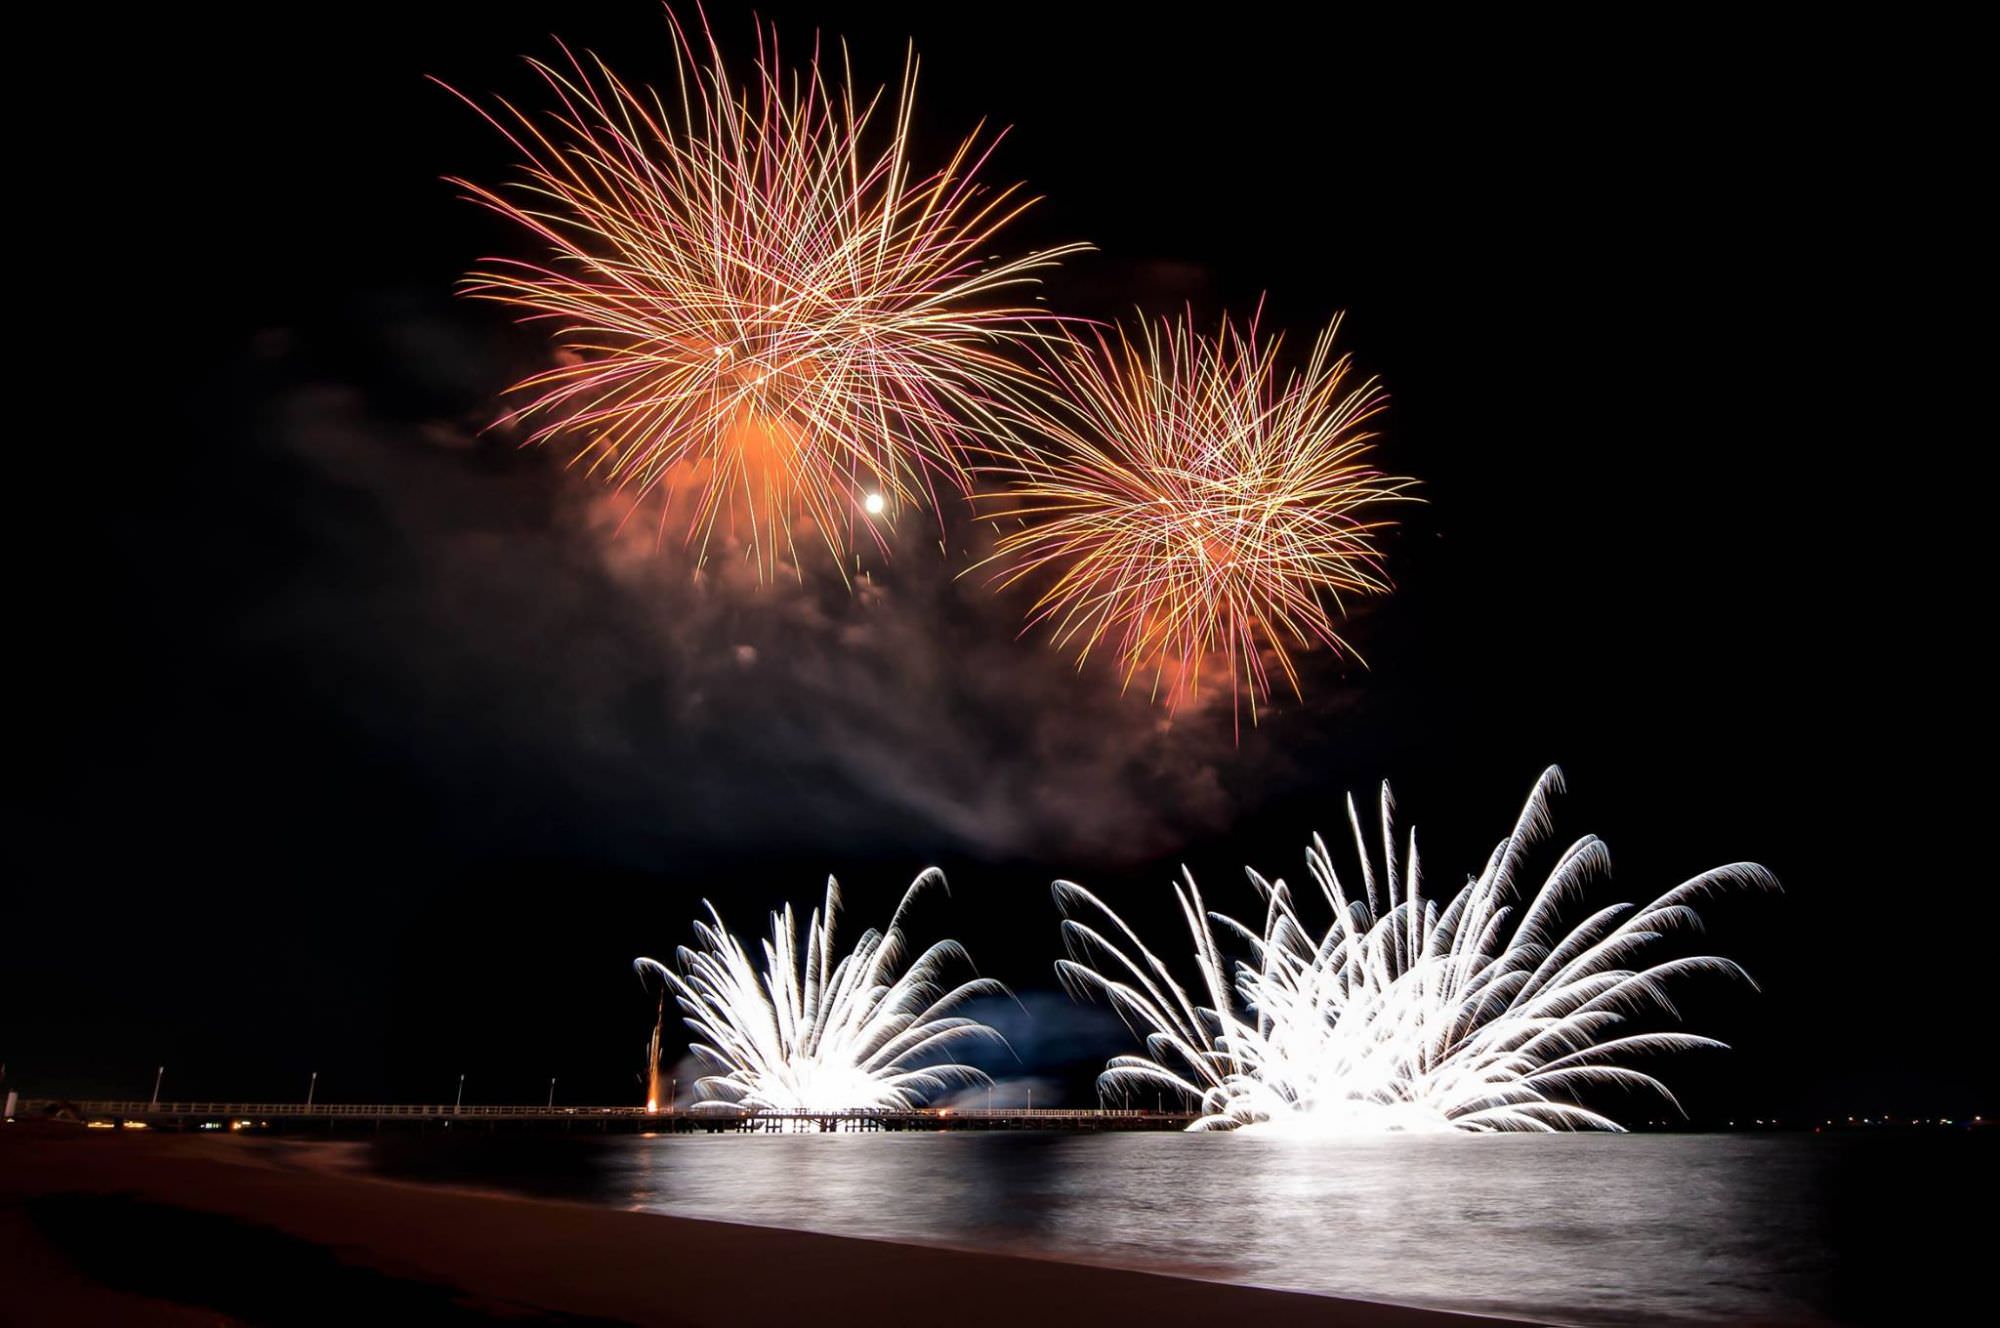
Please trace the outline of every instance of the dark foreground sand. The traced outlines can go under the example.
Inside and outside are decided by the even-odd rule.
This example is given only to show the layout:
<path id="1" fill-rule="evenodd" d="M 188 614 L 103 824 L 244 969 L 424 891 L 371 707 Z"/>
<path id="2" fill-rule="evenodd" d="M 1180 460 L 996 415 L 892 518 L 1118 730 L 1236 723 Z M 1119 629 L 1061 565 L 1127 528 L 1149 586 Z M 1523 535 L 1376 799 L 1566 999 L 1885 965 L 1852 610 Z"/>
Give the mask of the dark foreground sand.
<path id="1" fill-rule="evenodd" d="M 455 1192 L 284 1164 L 287 1149 L 243 1139 L 83 1131 L 75 1127 L 19 1122 L 0 1128 L 0 1324 L 424 1324 L 873 1325 L 1143 1324 L 1445 1328 L 1498 1321 L 1066 1263 L 699 1221 L 568 1204 Z"/>

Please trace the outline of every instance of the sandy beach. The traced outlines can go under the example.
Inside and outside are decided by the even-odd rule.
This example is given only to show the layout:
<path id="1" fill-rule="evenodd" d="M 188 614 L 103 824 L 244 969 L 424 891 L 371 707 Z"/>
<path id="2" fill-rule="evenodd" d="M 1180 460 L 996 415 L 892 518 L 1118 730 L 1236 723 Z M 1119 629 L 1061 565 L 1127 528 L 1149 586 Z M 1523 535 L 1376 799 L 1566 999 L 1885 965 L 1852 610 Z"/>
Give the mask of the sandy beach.
<path id="1" fill-rule="evenodd" d="M 311 1150 L 245 1139 L 86 1131 L 18 1122 L 0 1133 L 0 1321 L 24 1324 L 349 1323 L 360 1315 L 423 1323 L 955 1325 L 1140 1321 L 1159 1325 L 1237 1323 L 1365 1328 L 1443 1328 L 1501 1321 L 1061 1262 L 762 1228 L 430 1188 L 302 1165 Z"/>

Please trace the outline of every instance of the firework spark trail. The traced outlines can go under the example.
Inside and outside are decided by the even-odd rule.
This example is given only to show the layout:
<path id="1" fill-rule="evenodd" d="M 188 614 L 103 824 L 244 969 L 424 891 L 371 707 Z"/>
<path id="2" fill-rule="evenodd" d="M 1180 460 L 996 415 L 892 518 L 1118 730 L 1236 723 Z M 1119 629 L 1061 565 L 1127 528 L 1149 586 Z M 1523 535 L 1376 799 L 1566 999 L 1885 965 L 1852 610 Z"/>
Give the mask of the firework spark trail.
<path id="1" fill-rule="evenodd" d="M 832 943 L 840 889 L 829 877 L 824 908 L 813 913 L 801 944 L 791 905 L 771 916 L 771 937 L 762 944 L 762 969 L 707 902 L 709 922 L 695 922 L 699 946 L 678 949 L 680 972 L 647 957 L 634 961 L 639 974 L 655 976 L 671 991 L 698 1040 L 690 1049 L 719 1072 L 697 1081 L 700 1106 L 813 1111 L 909 1108 L 950 1087 L 991 1082 L 982 1071 L 959 1063 L 929 1063 L 960 1042 L 984 1039 L 1006 1045 L 995 1029 L 951 1011 L 977 996 L 1009 994 L 998 981 L 977 978 L 946 990 L 940 978 L 947 965 L 971 961 L 956 941 L 938 941 L 903 968 L 907 946 L 902 917 L 922 889 L 945 881 L 934 867 L 917 876 L 898 905 L 886 931 L 867 930 L 851 953 L 835 961 Z"/>
<path id="2" fill-rule="evenodd" d="M 1201 1103 L 1196 1129 L 1245 1127 L 1311 1134 L 1390 1131 L 1621 1129 L 1614 1121 L 1569 1099 L 1574 1088 L 1603 1085 L 1671 1094 L 1655 1077 L 1616 1063 L 1625 1056 L 1723 1044 L 1684 1032 L 1618 1032 L 1633 1015 L 1676 1013 L 1664 987 L 1669 979 L 1701 971 L 1749 979 L 1732 961 L 1702 955 L 1639 966 L 1633 959 L 1671 932 L 1700 928 L 1693 901 L 1731 885 L 1777 888 L 1768 871 L 1741 862 L 1702 873 L 1642 907 L 1624 903 L 1601 909 L 1565 933 L 1556 925 L 1560 905 L 1609 860 L 1603 842 L 1588 836 L 1570 847 L 1531 897 L 1518 894 L 1515 879 L 1528 848 L 1549 829 L 1547 799 L 1561 784 L 1553 766 L 1538 780 L 1511 834 L 1496 847 L 1483 872 L 1442 907 L 1422 895 L 1414 832 L 1399 862 L 1388 787 L 1381 796 L 1379 876 L 1351 797 L 1347 806 L 1360 865 L 1360 892 L 1342 882 L 1323 843 L 1316 836 L 1307 861 L 1333 916 L 1323 933 L 1302 923 L 1286 883 L 1248 874 L 1267 906 L 1261 930 L 1208 910 L 1190 875 L 1175 890 L 1201 970 L 1201 994 L 1192 997 L 1125 923 L 1093 894 L 1067 881 L 1055 886 L 1069 957 L 1057 969 L 1072 993 L 1102 995 L 1144 1038 L 1146 1054 L 1113 1059 L 1099 1085 L 1114 1094 L 1167 1087 Z M 1226 963 L 1216 927 L 1248 944 L 1251 960 Z"/>
<path id="3" fill-rule="evenodd" d="M 1008 355 L 1011 344 L 1043 335 L 1053 316 L 1006 301 L 1039 270 L 1086 246 L 1072 244 L 1009 260 L 988 259 L 995 237 L 1034 201 L 977 181 L 998 138 L 975 129 L 936 173 L 916 179 L 906 156 L 918 64 L 913 51 L 878 146 L 883 94 L 858 100 L 844 56 L 837 78 L 823 74 L 817 48 L 802 70 L 784 68 L 774 32 L 759 28 L 757 71 L 749 86 L 732 83 L 713 35 L 704 29 L 701 51 L 670 12 L 679 88 L 675 101 L 621 83 L 599 60 L 565 51 L 562 67 L 531 60 L 560 108 L 540 118 L 503 103 L 487 117 L 521 153 L 524 177 L 502 190 L 454 180 L 474 200 L 524 228 L 546 249 L 542 261 L 493 258 L 466 280 L 467 291 L 550 325 L 567 361 L 515 385 L 531 399 L 510 414 L 536 443 L 572 435 L 589 470 L 642 496 L 662 495 L 662 533 L 677 489 L 691 492 L 687 537 L 701 565 L 719 525 L 738 535 L 763 576 L 785 555 L 796 563 L 795 521 L 809 522 L 841 565 L 856 527 L 907 505 L 937 507 L 937 482 L 967 488 L 967 439 L 1000 428 L 997 409 L 1031 387 L 1033 373 Z"/>
<path id="4" fill-rule="evenodd" d="M 663 1039 L 665 1020 L 665 992 L 663 988 L 656 1014 L 656 1021 L 646 1049 L 645 1062 L 648 1070 L 645 1078 L 646 1106 L 649 1112 L 659 1110 L 662 1102 L 672 1103 L 661 1091 L 662 1077 Z"/>
<path id="5" fill-rule="evenodd" d="M 1187 318 L 1145 325 L 1137 338 L 1065 335 L 1045 361 L 1056 390 L 1033 404 L 1022 425 L 1047 440 L 1046 448 L 1007 452 L 985 468 L 1002 482 L 987 515 L 1022 524 L 1000 535 L 993 557 L 1003 586 L 1043 573 L 1052 578 L 1030 612 L 1028 625 L 1049 624 L 1058 648 L 1075 648 L 1080 666 L 1099 645 L 1115 653 L 1124 686 L 1144 672 L 1171 706 L 1197 695 L 1204 659 L 1220 655 L 1238 705 L 1246 695 L 1252 711 L 1269 696 L 1272 666 L 1299 693 L 1293 650 L 1319 645 L 1352 654 L 1338 630 L 1344 596 L 1388 591 L 1377 536 L 1390 523 L 1378 514 L 1383 503 L 1408 500 L 1415 481 L 1383 474 L 1367 462 L 1372 434 L 1365 427 L 1387 404 L 1376 379 L 1350 386 L 1351 357 L 1332 351 L 1339 319 L 1317 338 L 1304 369 L 1279 378 L 1279 340 L 1224 322 L 1215 338 L 1196 334 Z"/>

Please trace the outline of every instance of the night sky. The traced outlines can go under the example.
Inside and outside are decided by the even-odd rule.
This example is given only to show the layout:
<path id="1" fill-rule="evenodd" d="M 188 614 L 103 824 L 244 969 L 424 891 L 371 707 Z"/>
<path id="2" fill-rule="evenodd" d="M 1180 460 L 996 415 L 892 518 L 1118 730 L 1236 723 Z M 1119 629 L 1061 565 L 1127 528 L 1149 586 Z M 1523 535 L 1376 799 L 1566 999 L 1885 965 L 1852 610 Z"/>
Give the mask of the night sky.
<path id="1" fill-rule="evenodd" d="M 1342 831 L 1341 795 L 1390 779 L 1440 895 L 1479 866 L 1545 764 L 1565 767 L 1556 838 L 1605 837 L 1616 868 L 1591 899 L 1650 897 L 1712 864 L 1761 860 L 1786 890 L 1710 907 L 1707 947 L 1745 963 L 1764 990 L 1690 987 L 1691 1026 L 1735 1045 L 1667 1068 L 1696 1118 L 1992 1111 L 1975 1044 L 1993 892 L 1976 868 L 1989 705 L 1969 699 L 1981 621 L 1958 457 L 1975 434 L 1939 404 L 1970 360 L 1929 317 L 1953 298 L 1925 158 L 1845 56 L 1790 31 L 1623 30 L 1264 17 L 1240 6 L 1201 26 L 1076 6 L 762 5 L 796 55 L 818 29 L 848 39 L 864 80 L 893 82 L 908 38 L 922 54 L 917 151 L 941 153 L 981 118 L 1011 129 L 989 175 L 1045 196 L 1008 247 L 1093 242 L 1046 285 L 1051 306 L 1080 315 L 1264 310 L 1296 349 L 1341 309 L 1345 343 L 1393 394 L 1380 458 L 1424 485 L 1388 550 L 1398 590 L 1351 623 L 1370 668 L 1315 657 L 1303 705 L 1285 698 L 1236 744 L 1225 705 L 1176 719 L 1015 631 L 1025 608 L 913 540 L 855 596 L 812 583 L 694 592 L 678 556 L 605 538 L 563 458 L 482 433 L 503 386 L 546 361 L 540 335 L 452 292 L 475 259 L 523 245 L 440 178 L 505 179 L 506 145 L 426 76 L 540 105 L 520 54 L 552 54 L 552 31 L 641 83 L 671 76 L 664 23 L 650 0 L 610 4 L 347 4 L 296 30 L 163 13 L 79 76 L 103 82 L 116 129 L 51 110 L 30 275 L 63 288 L 15 317 L 40 350 L 16 360 L 18 484 L 13 493 L 15 779 L 8 809 L 0 1058 L 22 1092 L 144 1096 L 163 1061 L 169 1097 L 298 1097 L 313 1069 L 331 1100 L 470 1100 L 628 1101 L 653 1010 L 628 961 L 672 952 L 706 895 L 741 932 L 842 878 L 851 937 L 933 862 L 953 885 L 916 915 L 919 933 L 957 936 L 1040 1017 L 1012 1023 L 1023 1064 L 995 1068 L 1087 1102 L 1090 1068 L 1124 1041 L 1054 992 L 1058 875 L 1113 897 L 1160 948 L 1180 951 L 1166 883 L 1184 861 L 1219 908 L 1250 909 L 1243 864 L 1302 883 L 1307 835 Z M 724 47 L 747 65 L 749 11 L 711 7 Z"/>

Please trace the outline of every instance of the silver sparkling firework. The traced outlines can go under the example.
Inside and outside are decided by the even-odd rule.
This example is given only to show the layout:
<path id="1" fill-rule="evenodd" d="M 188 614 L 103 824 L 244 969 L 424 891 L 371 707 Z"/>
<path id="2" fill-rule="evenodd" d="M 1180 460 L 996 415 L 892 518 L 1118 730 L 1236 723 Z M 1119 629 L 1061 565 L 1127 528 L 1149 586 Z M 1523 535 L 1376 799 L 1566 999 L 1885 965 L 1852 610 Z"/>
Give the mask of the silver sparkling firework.
<path id="1" fill-rule="evenodd" d="M 1562 784 L 1553 766 L 1539 778 L 1511 833 L 1495 848 L 1483 871 L 1444 905 L 1423 896 L 1414 832 L 1399 857 L 1389 788 L 1381 788 L 1379 864 L 1351 797 L 1347 805 L 1359 863 L 1359 891 L 1351 893 L 1316 835 L 1307 862 L 1332 917 L 1324 929 L 1303 922 L 1288 885 L 1248 872 L 1266 907 L 1261 929 L 1209 911 L 1190 875 L 1175 889 L 1194 944 L 1201 982 L 1194 995 L 1096 895 L 1067 881 L 1055 885 L 1069 957 L 1056 966 L 1071 993 L 1102 997 L 1144 1038 L 1146 1054 L 1115 1057 L 1099 1081 L 1107 1095 L 1177 1092 L 1200 1104 L 1195 1129 L 1237 1128 L 1312 1135 L 1417 1131 L 1539 1131 L 1622 1128 L 1610 1118 L 1573 1100 L 1577 1089 L 1612 1086 L 1673 1096 L 1657 1078 L 1620 1062 L 1631 1056 L 1724 1045 L 1683 1031 L 1629 1031 L 1635 1017 L 1677 1014 L 1666 990 L 1672 979 L 1704 971 L 1749 980 L 1730 960 L 1707 956 L 1646 960 L 1670 933 L 1699 929 L 1696 900 L 1731 886 L 1777 887 L 1765 868 L 1741 862 L 1704 872 L 1645 905 L 1612 904 L 1565 932 L 1557 915 L 1593 874 L 1608 869 L 1608 850 L 1595 836 L 1576 841 L 1531 894 L 1516 887 L 1524 857 L 1549 828 L 1548 799 Z M 1248 960 L 1226 961 L 1217 930 L 1248 945 Z"/>
<path id="2" fill-rule="evenodd" d="M 1008 994 L 1000 983 L 979 977 L 948 988 L 941 978 L 949 967 L 971 961 L 957 941 L 936 942 L 904 966 L 909 948 L 902 921 L 911 903 L 926 886 L 944 886 L 944 876 L 933 867 L 920 874 L 904 894 L 885 931 L 866 930 L 852 952 L 835 961 L 834 930 L 840 903 L 839 886 L 829 877 L 823 909 L 814 912 L 801 939 L 791 905 L 774 914 L 759 964 L 707 901 L 708 920 L 694 923 L 699 945 L 677 950 L 679 971 L 648 957 L 634 961 L 641 978 L 652 975 L 671 991 L 696 1039 L 690 1050 L 716 1072 L 697 1081 L 698 1107 L 781 1111 L 907 1110 L 952 1087 L 990 1081 L 975 1067 L 941 1061 L 944 1054 L 968 1040 L 1005 1041 L 991 1027 L 952 1012 L 975 997 Z"/>

